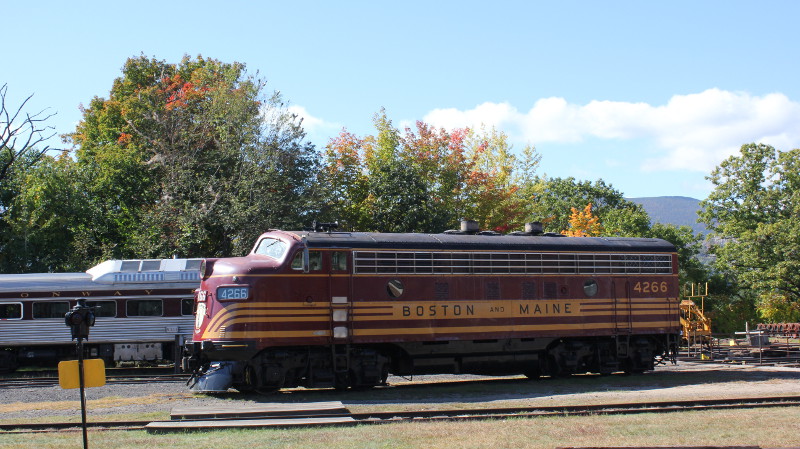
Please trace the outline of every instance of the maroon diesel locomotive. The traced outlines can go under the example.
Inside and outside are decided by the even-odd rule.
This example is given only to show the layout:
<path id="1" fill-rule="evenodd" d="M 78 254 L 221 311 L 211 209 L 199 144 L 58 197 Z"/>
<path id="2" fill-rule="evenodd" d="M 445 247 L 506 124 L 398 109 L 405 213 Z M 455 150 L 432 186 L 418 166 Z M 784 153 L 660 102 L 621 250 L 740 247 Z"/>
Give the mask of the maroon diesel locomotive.
<path id="1" fill-rule="evenodd" d="M 656 361 L 673 358 L 680 333 L 677 253 L 673 245 L 660 239 L 563 237 L 529 226 L 526 230 L 505 235 L 466 229 L 438 234 L 401 234 L 317 231 L 290 232 L 273 230 L 262 235 L 246 257 L 206 259 L 201 268 L 201 285 L 196 294 L 196 318 L 193 342 L 186 346 L 185 366 L 203 375 L 225 365 L 228 378 L 222 390 L 231 385 L 241 391 L 278 389 L 284 387 L 368 387 L 385 383 L 388 374 L 403 375 L 441 373 L 564 375 L 579 373 L 640 372 L 653 369 Z"/>

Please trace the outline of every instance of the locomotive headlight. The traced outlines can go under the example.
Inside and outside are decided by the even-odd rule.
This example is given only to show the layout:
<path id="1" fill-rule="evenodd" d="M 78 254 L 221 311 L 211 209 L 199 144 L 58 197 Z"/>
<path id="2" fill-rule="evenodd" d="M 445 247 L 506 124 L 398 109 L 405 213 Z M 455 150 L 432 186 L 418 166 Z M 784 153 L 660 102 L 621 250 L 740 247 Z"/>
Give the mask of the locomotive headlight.
<path id="1" fill-rule="evenodd" d="M 195 327 L 196 329 L 200 329 L 201 327 L 206 314 L 206 304 L 204 303 L 199 303 L 197 306 L 196 314 Z"/>

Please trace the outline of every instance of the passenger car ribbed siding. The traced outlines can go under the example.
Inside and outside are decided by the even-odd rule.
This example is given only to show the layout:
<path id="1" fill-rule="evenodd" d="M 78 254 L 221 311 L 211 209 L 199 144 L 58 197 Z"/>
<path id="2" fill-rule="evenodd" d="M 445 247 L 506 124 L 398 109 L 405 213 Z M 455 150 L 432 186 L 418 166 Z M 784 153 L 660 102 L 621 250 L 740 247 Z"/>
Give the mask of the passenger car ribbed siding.
<path id="1" fill-rule="evenodd" d="M 96 325 L 92 327 L 86 343 L 91 344 L 133 342 L 166 342 L 173 341 L 175 335 L 190 336 L 194 328 L 194 318 L 190 316 L 183 317 L 146 317 L 124 318 L 108 318 L 98 319 Z M 35 345 L 60 344 L 74 342 L 71 338 L 70 329 L 65 324 L 63 319 L 38 319 L 36 320 L 7 320 L 2 322 L 2 336 L 0 336 L 0 346 Z M 174 327 L 177 331 L 173 332 Z"/>

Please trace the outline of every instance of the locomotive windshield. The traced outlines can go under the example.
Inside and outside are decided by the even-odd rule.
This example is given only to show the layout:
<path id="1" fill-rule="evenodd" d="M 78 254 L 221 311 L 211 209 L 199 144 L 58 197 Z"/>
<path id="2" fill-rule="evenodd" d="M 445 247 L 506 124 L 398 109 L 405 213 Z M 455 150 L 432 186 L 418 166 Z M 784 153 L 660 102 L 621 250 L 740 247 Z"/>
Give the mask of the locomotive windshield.
<path id="1" fill-rule="evenodd" d="M 284 242 L 280 240 L 272 238 L 264 238 L 259 242 L 254 251 L 255 254 L 265 255 L 274 259 L 279 260 L 283 258 L 287 250 L 288 245 Z"/>

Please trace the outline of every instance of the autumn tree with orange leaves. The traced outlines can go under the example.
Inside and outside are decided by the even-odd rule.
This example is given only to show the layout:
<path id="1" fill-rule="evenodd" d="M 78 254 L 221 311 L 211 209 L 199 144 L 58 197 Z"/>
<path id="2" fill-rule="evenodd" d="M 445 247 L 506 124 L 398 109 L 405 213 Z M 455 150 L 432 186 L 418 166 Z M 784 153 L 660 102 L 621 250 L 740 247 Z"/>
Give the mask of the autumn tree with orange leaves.
<path id="1" fill-rule="evenodd" d="M 592 214 L 592 203 L 588 203 L 583 210 L 579 210 L 573 207 L 571 209 L 571 214 L 569 218 L 569 228 L 561 231 L 561 234 L 572 237 L 594 237 L 602 235 L 604 230 L 599 218 Z"/>

